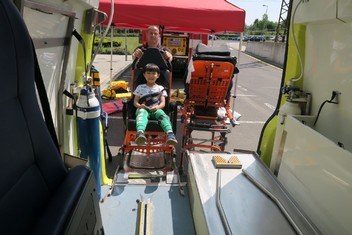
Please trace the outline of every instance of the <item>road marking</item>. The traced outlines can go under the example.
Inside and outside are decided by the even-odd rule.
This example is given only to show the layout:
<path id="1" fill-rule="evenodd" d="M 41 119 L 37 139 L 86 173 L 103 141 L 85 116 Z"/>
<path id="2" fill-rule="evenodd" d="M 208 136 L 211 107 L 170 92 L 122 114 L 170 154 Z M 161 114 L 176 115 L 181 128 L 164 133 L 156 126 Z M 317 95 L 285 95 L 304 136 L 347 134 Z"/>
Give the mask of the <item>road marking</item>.
<path id="1" fill-rule="evenodd" d="M 246 124 L 265 124 L 265 121 L 241 121 L 240 119 L 239 123 L 241 124 L 245 123 Z"/>
<path id="2" fill-rule="evenodd" d="M 108 118 L 109 119 L 123 119 L 123 117 L 121 116 L 113 116 L 109 115 Z"/>
<path id="3" fill-rule="evenodd" d="M 123 117 L 121 116 L 110 116 L 109 114 L 108 119 L 124 120 L 123 119 Z M 181 122 L 181 118 L 177 118 L 177 122 Z"/>
<path id="4" fill-rule="evenodd" d="M 245 91 L 249 91 L 247 89 L 239 85 L 237 85 L 237 88 L 239 88 Z"/>
<path id="5" fill-rule="evenodd" d="M 264 103 L 264 105 L 266 105 L 269 109 L 274 110 L 276 109 L 276 107 L 268 103 Z"/>
<path id="6" fill-rule="evenodd" d="M 256 97 L 256 95 L 250 95 L 240 94 L 236 94 L 237 97 Z"/>

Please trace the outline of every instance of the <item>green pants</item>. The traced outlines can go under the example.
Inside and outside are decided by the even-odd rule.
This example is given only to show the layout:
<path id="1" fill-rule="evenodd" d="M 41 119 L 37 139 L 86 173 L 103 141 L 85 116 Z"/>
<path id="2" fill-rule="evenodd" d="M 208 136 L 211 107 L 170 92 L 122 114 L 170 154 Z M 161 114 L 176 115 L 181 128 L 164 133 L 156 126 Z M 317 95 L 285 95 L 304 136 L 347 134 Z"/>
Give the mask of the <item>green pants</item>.
<path id="1" fill-rule="evenodd" d="M 159 109 L 154 112 L 150 112 L 144 109 L 137 109 L 136 114 L 136 125 L 137 131 L 141 131 L 139 130 L 145 131 L 148 121 L 148 119 L 159 120 L 159 122 L 161 126 L 165 133 L 172 132 L 172 127 L 169 118 L 162 109 Z"/>

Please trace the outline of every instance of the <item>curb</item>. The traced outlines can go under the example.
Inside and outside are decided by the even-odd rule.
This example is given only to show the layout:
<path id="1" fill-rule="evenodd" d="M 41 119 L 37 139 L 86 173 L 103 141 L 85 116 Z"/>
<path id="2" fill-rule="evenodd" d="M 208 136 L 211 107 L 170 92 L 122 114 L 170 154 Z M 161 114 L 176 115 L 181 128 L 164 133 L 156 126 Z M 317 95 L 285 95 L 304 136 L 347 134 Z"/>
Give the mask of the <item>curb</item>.
<path id="1" fill-rule="evenodd" d="M 132 62 L 126 66 L 118 72 L 113 76 L 112 81 L 114 81 L 118 80 L 119 77 L 129 69 L 131 68 Z M 103 90 L 109 86 L 110 82 L 110 80 L 108 80 L 105 84 L 101 85 L 101 90 Z"/>
<path id="2" fill-rule="evenodd" d="M 126 66 L 113 76 L 113 81 L 119 80 L 118 79 L 119 77 L 129 69 L 131 68 L 132 64 L 132 62 Z"/>

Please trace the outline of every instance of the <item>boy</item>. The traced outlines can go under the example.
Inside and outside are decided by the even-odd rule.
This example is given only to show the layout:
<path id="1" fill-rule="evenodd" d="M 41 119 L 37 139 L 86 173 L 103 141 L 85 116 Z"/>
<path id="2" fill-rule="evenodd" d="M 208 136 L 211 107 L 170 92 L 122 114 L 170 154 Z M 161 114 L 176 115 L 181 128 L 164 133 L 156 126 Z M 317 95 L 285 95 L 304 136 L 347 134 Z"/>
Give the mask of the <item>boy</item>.
<path id="1" fill-rule="evenodd" d="M 163 109 L 165 105 L 165 98 L 167 94 L 163 86 L 156 84 L 156 80 L 160 77 L 160 70 L 158 66 L 154 64 L 150 63 L 144 67 L 143 71 L 143 75 L 147 83 L 145 84 L 138 85 L 133 94 L 135 95 L 134 100 L 134 105 L 137 109 L 136 114 L 136 121 L 137 133 L 135 141 L 137 145 L 145 145 L 146 139 L 144 132 L 149 118 L 156 120 L 160 120 L 160 124 L 164 131 L 167 135 L 166 145 L 176 145 L 177 141 L 173 132 L 171 124 L 169 118 L 165 113 Z M 148 94 L 148 98 L 142 102 L 143 98 L 147 97 Z"/>

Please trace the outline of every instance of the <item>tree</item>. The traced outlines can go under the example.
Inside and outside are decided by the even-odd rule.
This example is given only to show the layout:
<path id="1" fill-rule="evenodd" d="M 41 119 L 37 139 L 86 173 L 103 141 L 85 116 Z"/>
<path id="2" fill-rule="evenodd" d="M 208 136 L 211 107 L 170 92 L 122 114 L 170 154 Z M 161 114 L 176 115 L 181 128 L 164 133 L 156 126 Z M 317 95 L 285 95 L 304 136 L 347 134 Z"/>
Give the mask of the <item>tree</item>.
<path id="1" fill-rule="evenodd" d="M 254 35 L 274 35 L 276 29 L 277 23 L 268 20 L 268 15 L 266 14 L 264 14 L 262 20 L 256 19 L 255 20 L 252 25 L 251 25 L 246 28 L 245 29 L 245 34 Z"/>

